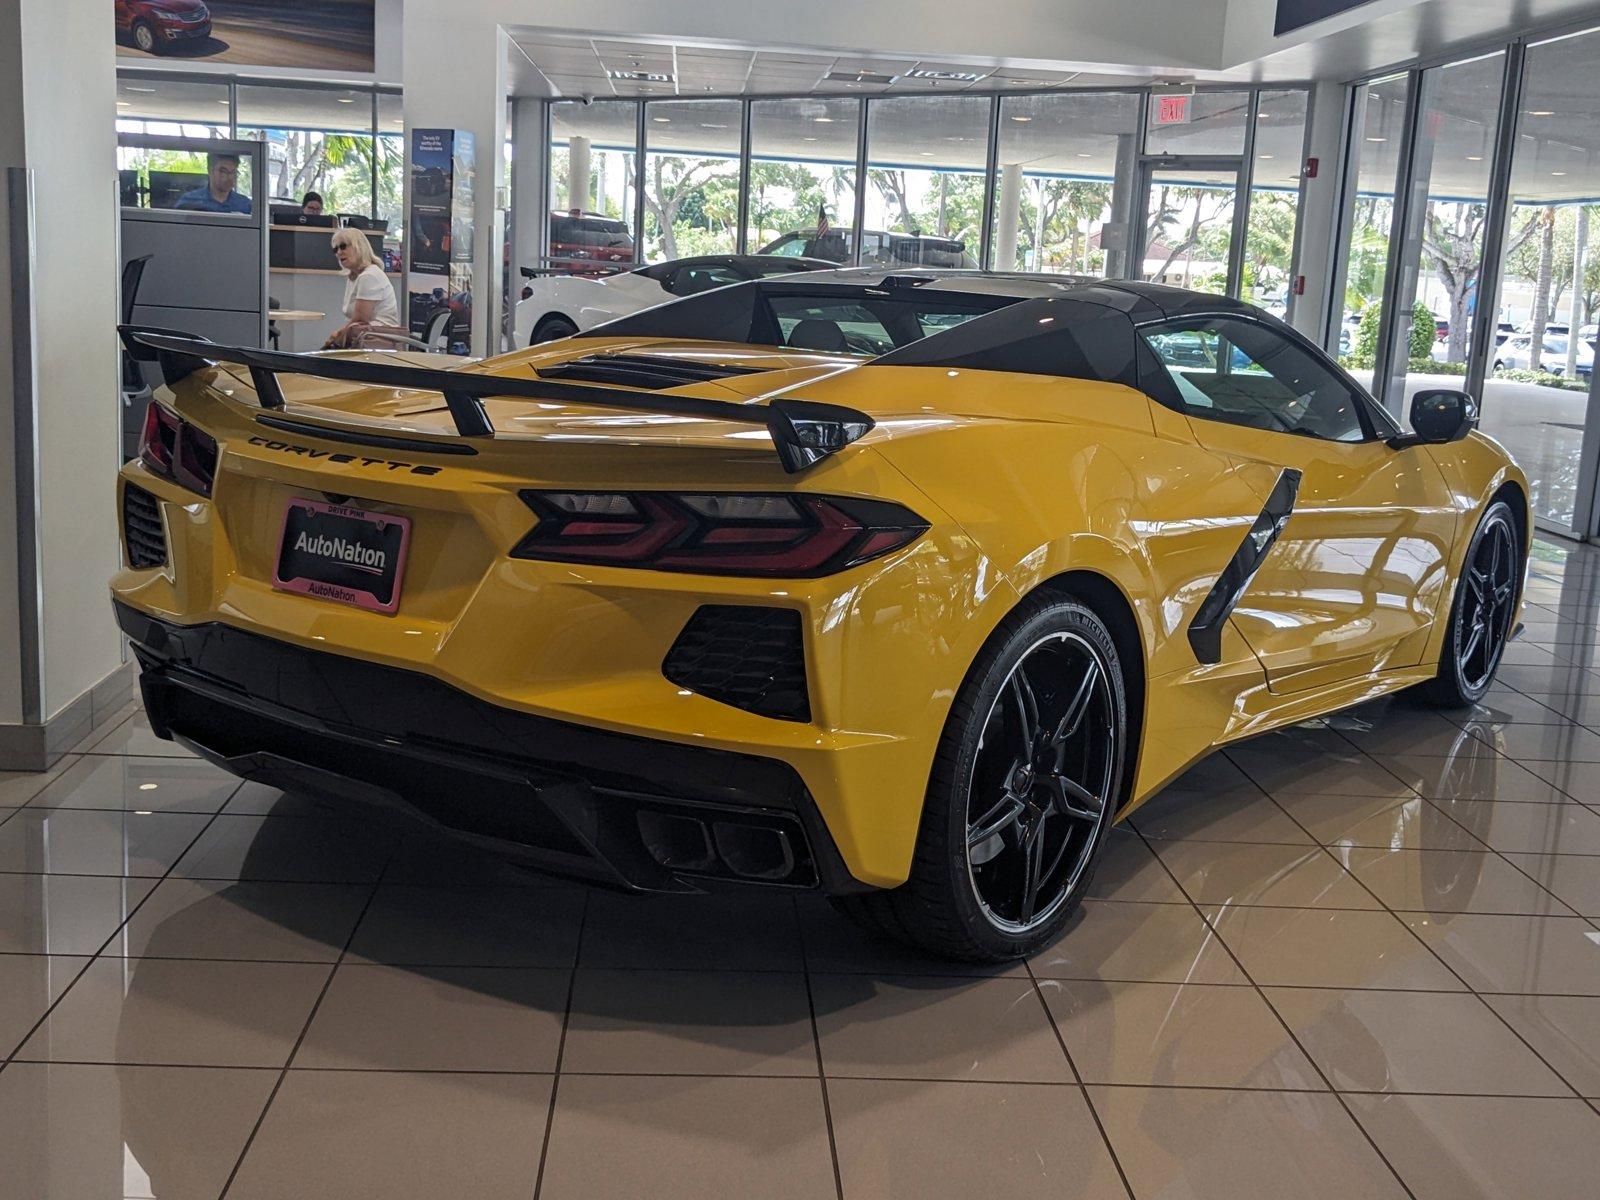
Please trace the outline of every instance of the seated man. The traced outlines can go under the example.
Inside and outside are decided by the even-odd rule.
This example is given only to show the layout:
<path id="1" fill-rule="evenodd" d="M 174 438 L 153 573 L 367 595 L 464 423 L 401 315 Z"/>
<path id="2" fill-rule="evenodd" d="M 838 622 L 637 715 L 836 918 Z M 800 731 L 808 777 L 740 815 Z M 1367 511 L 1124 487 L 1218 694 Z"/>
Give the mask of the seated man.
<path id="1" fill-rule="evenodd" d="M 229 213 L 248 214 L 252 213 L 251 200 L 236 191 L 240 156 L 232 153 L 214 153 L 208 155 L 208 183 L 181 194 L 175 205 L 176 209 Z"/>

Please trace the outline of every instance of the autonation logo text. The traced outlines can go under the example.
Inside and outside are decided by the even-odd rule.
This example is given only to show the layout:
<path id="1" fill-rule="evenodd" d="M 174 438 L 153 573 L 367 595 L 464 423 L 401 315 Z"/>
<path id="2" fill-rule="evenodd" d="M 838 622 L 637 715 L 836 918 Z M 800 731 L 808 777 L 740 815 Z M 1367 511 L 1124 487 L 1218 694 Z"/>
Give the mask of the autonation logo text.
<path id="1" fill-rule="evenodd" d="M 297 551 L 347 564 L 356 568 L 380 574 L 386 569 L 387 554 L 384 550 L 367 546 L 358 541 L 349 541 L 341 537 L 330 537 L 320 534 L 313 536 L 301 531 L 293 547 Z"/>

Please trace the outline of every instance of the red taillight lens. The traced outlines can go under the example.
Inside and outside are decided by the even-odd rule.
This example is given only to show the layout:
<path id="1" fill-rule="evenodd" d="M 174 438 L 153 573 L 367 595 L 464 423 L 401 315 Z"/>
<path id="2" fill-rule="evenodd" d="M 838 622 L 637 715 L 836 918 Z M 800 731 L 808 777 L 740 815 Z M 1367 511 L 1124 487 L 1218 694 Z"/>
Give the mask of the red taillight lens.
<path id="1" fill-rule="evenodd" d="M 904 507 L 885 501 L 811 495 L 547 492 L 526 490 L 521 496 L 539 517 L 539 523 L 511 552 L 517 558 L 593 563 L 697 573 L 799 577 L 831 574 L 888 553 L 915 541 L 929 527 L 926 521 Z"/>
<path id="2" fill-rule="evenodd" d="M 145 466 L 155 474 L 206 496 L 210 496 L 216 472 L 218 447 L 211 436 L 158 403 L 152 402 L 148 406 L 141 438 L 140 457 Z"/>

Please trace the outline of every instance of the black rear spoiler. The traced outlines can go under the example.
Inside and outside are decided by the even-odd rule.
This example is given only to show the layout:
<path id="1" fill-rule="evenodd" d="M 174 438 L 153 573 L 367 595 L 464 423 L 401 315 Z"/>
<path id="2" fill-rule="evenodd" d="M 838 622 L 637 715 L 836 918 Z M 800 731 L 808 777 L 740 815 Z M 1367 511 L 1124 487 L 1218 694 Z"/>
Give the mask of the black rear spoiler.
<path id="1" fill-rule="evenodd" d="M 118 334 L 132 359 L 158 363 L 164 382 L 171 387 L 198 369 L 224 362 L 248 367 L 262 408 L 283 410 L 286 401 L 277 375 L 287 373 L 354 383 L 441 393 L 461 438 L 488 438 L 496 434 L 481 401 L 493 397 L 523 399 L 721 420 L 767 428 L 786 472 L 799 473 L 864 436 L 875 424 L 869 416 L 851 408 L 806 400 L 779 398 L 760 404 L 665 394 L 658 392 L 527 379 L 223 345 L 190 334 L 148 326 L 119 325 Z"/>

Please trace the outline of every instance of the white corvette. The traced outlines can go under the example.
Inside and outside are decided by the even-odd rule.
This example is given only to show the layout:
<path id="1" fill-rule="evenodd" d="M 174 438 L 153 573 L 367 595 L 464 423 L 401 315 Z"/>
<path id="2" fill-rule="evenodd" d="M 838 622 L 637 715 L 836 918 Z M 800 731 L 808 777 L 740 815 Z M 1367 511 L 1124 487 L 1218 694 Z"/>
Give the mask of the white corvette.
<path id="1" fill-rule="evenodd" d="M 541 273 L 525 267 L 522 272 L 529 281 L 515 310 L 515 345 L 524 346 L 555 340 L 637 311 L 703 291 L 763 277 L 821 269 L 835 270 L 839 264 L 825 260 L 773 255 L 717 255 L 672 260 L 630 271 L 595 277 L 559 272 Z"/>

